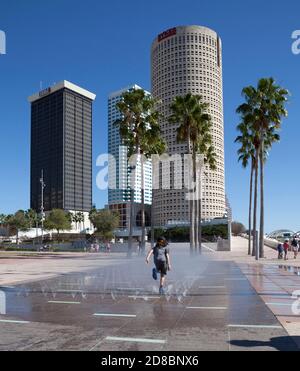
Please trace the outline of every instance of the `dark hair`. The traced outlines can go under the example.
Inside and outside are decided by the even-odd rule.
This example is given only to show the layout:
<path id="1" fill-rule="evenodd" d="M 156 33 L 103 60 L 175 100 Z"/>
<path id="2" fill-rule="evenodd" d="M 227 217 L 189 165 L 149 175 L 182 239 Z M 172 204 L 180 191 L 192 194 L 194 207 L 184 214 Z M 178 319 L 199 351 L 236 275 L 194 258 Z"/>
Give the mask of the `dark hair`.
<path id="1" fill-rule="evenodd" d="M 169 244 L 166 238 L 162 236 L 157 239 L 157 243 L 161 242 L 161 240 L 164 244 L 164 246 L 167 246 Z"/>

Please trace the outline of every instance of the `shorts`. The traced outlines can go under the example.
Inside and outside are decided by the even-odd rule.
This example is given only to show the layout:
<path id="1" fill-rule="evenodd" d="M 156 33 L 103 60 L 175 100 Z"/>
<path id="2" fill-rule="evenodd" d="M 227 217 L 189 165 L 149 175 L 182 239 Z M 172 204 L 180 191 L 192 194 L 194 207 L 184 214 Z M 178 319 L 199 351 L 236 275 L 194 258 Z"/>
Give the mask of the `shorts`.
<path id="1" fill-rule="evenodd" d="M 167 275 L 168 265 L 167 267 L 167 262 L 162 261 L 159 261 L 155 262 L 156 269 L 162 276 L 166 276 Z"/>

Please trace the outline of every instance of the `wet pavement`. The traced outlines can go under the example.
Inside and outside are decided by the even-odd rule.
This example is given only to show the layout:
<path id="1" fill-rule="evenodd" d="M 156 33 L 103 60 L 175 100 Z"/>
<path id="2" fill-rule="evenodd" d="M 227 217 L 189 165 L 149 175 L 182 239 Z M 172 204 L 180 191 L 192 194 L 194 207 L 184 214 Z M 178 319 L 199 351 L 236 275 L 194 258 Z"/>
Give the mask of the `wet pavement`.
<path id="1" fill-rule="evenodd" d="M 199 257 L 189 257 L 189 249 L 177 247 L 172 251 L 173 269 L 168 276 L 165 297 L 158 296 L 158 283 L 152 279 L 151 272 L 153 265 L 145 265 L 144 258 L 122 259 L 105 266 L 83 273 L 72 273 L 61 275 L 55 278 L 13 286 L 0 287 L 0 350 L 31 350 L 152 351 L 189 351 L 214 350 L 229 351 L 252 350 L 298 350 L 297 341 L 288 335 L 277 315 L 300 317 L 291 313 L 293 301 L 291 297 L 295 288 L 300 287 L 300 278 L 296 271 L 274 266 L 239 265 L 232 261 L 216 261 L 214 253 L 206 253 Z"/>

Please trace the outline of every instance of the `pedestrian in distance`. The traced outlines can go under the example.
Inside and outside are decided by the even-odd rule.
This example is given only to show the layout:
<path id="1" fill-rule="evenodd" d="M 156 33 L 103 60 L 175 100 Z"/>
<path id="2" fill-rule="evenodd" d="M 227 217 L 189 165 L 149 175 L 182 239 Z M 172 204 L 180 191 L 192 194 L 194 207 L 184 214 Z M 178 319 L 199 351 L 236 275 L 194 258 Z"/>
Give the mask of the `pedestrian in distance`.
<path id="1" fill-rule="evenodd" d="M 295 236 L 294 237 L 291 243 L 292 249 L 294 253 L 294 259 L 297 259 L 299 246 L 298 241 Z"/>
<path id="2" fill-rule="evenodd" d="M 277 248 L 278 252 L 278 259 L 281 260 L 283 259 L 283 251 L 284 253 L 283 244 L 281 243 L 279 243 Z"/>
<path id="3" fill-rule="evenodd" d="M 158 280 L 158 272 L 160 275 L 160 281 L 159 294 L 164 296 L 165 292 L 164 288 L 166 280 L 167 272 L 171 270 L 170 251 L 168 247 L 168 241 L 163 237 L 159 237 L 156 244 L 149 252 L 146 259 L 146 263 L 149 264 L 152 254 L 154 258 L 155 269 L 154 267 L 152 271 L 152 276 L 154 280 Z"/>
<path id="4" fill-rule="evenodd" d="M 290 240 L 285 240 L 285 242 L 283 246 L 284 250 L 285 258 L 285 260 L 288 260 L 288 253 L 290 248 L 289 241 Z"/>

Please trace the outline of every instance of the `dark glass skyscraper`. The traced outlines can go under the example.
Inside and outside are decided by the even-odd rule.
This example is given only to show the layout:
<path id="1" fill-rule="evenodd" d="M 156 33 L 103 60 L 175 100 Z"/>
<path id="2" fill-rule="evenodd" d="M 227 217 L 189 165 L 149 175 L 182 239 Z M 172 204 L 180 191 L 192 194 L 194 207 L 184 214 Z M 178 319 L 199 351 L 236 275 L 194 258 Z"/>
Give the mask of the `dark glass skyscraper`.
<path id="1" fill-rule="evenodd" d="M 44 191 L 44 210 L 49 211 L 56 208 L 72 211 L 78 211 L 89 212 L 92 207 L 92 104 L 96 96 L 89 92 L 67 81 L 63 81 L 30 97 L 31 111 L 31 208 L 39 212 L 41 208 L 41 173 L 43 172 L 45 186 Z"/>

